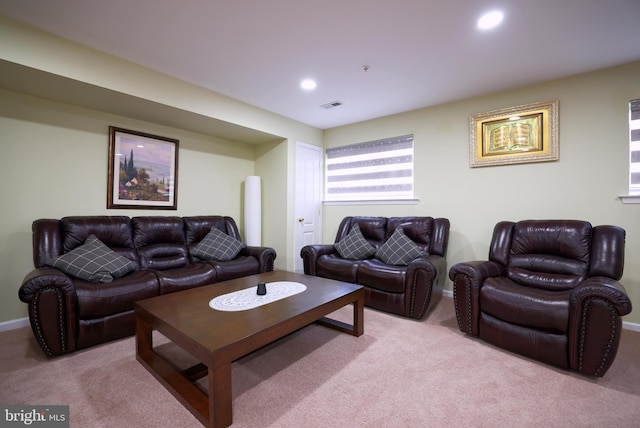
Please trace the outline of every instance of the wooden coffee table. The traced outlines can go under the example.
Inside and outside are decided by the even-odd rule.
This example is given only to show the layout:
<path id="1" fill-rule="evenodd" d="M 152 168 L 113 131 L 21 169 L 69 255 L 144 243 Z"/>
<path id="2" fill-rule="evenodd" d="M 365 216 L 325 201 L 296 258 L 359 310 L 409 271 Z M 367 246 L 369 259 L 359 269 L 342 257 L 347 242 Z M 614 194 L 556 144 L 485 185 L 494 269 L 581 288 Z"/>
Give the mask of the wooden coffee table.
<path id="1" fill-rule="evenodd" d="M 191 411 L 202 424 L 209 427 L 225 427 L 232 424 L 232 395 L 231 366 L 232 362 L 307 325 L 316 322 L 356 336 L 363 335 L 364 290 L 361 286 L 318 277 L 282 271 L 274 271 L 195 288 L 139 301 L 134 305 L 137 323 L 136 334 L 136 348 L 137 360 L 187 408 Z M 231 312 L 215 310 L 209 307 L 209 300 L 220 295 L 256 286 L 261 281 L 267 283 L 267 293 L 270 282 L 289 281 L 302 283 L 308 288 L 300 293 L 253 309 Z M 177 345 L 202 363 L 185 370 L 180 370 L 153 349 L 152 330 L 157 330 Z M 324 317 L 332 312 L 349 304 L 353 304 L 353 325 L 347 324 Z M 208 375 L 208 395 L 195 385 L 195 381 Z"/>

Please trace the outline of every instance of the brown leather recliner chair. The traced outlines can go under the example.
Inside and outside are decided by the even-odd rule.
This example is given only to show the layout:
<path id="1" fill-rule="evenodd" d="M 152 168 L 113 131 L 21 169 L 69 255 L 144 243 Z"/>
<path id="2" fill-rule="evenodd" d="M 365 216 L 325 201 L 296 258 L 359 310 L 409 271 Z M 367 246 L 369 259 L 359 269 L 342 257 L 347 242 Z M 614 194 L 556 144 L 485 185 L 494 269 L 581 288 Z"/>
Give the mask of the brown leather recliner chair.
<path id="1" fill-rule="evenodd" d="M 593 226 L 589 222 L 572 220 L 528 220 L 517 222 L 500 222 L 495 227 L 490 248 L 488 261 L 474 261 L 455 264 L 448 273 L 453 283 L 454 305 L 460 330 L 500 347 L 555 366 L 601 377 L 609 369 L 615 358 L 620 340 L 622 317 L 631 312 L 632 306 L 624 287 L 617 281 L 622 277 L 624 262 L 625 230 L 616 226 Z"/>

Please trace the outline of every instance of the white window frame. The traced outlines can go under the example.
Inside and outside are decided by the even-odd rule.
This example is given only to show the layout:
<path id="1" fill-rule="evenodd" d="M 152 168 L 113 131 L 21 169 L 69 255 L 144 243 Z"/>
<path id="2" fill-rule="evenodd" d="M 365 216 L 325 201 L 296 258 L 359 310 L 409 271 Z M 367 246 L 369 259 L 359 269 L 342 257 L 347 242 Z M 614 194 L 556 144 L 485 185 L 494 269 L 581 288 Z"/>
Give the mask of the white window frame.
<path id="1" fill-rule="evenodd" d="M 418 202 L 414 195 L 414 136 L 411 134 L 325 149 L 325 182 L 324 205 L 379 204 L 414 204 Z"/>
<path id="2" fill-rule="evenodd" d="M 629 186 L 628 195 L 619 196 L 623 203 L 640 203 L 640 99 L 629 101 Z"/>

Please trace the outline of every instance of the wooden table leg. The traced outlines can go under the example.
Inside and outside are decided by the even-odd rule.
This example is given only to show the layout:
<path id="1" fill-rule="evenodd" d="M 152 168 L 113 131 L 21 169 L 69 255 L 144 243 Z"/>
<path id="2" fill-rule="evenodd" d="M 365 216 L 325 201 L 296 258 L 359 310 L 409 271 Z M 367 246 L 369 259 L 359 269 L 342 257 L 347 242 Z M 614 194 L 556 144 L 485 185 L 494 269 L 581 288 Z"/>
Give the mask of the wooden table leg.
<path id="1" fill-rule="evenodd" d="M 145 322 L 139 317 L 137 317 L 136 322 L 136 355 L 140 356 L 145 353 L 152 351 L 153 346 L 152 341 L 152 329 L 150 325 Z"/>
<path id="2" fill-rule="evenodd" d="M 361 293 L 358 298 L 353 304 L 354 315 L 353 324 L 354 336 L 361 336 L 364 331 L 364 293 Z"/>
<path id="3" fill-rule="evenodd" d="M 231 363 L 226 363 L 215 369 L 209 368 L 208 373 L 209 409 L 209 427 L 226 427 L 231 425 L 233 420 L 232 413 L 232 393 L 231 370 Z"/>

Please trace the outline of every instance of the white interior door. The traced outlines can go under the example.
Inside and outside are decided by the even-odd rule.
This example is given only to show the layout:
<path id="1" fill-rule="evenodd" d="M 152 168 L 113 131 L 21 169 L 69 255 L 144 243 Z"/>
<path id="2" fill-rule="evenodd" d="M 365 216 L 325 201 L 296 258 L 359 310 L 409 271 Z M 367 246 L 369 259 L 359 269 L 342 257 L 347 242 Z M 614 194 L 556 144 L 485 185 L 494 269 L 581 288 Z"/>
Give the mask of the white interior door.
<path id="1" fill-rule="evenodd" d="M 300 250 L 306 245 L 321 243 L 322 232 L 321 227 L 322 201 L 322 149 L 319 147 L 297 142 L 296 147 L 295 197 L 295 213 L 294 256 L 296 272 L 303 272 L 303 265 Z"/>

